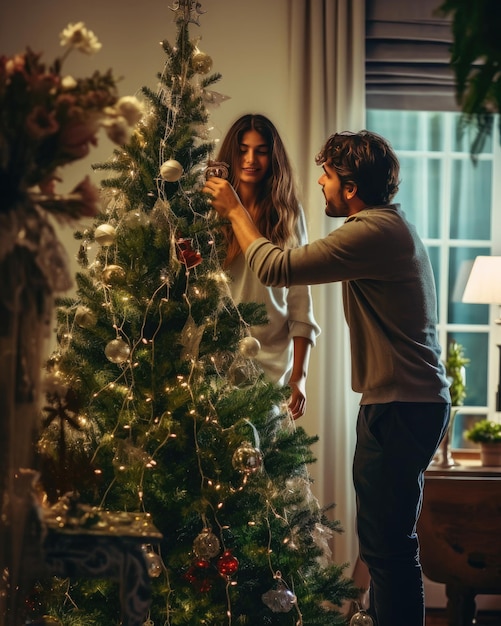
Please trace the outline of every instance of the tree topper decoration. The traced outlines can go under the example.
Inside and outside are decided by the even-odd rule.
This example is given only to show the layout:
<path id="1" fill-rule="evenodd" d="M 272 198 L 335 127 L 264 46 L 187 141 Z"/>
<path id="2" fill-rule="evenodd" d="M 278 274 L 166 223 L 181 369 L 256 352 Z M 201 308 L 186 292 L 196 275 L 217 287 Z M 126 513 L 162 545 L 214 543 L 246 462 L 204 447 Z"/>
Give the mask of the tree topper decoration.
<path id="1" fill-rule="evenodd" d="M 169 9 L 175 12 L 175 21 L 183 21 L 187 24 L 192 22 L 200 27 L 199 16 L 205 13 L 202 9 L 202 3 L 196 0 L 174 0 L 172 6 L 169 6 Z"/>

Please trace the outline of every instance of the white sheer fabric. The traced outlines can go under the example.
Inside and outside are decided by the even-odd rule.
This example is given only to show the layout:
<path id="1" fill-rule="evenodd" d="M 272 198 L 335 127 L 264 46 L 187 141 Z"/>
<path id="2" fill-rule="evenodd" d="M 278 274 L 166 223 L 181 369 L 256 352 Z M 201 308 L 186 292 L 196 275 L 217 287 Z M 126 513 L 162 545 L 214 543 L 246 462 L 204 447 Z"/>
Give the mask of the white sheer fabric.
<path id="1" fill-rule="evenodd" d="M 364 62 L 365 58 L 365 0 L 295 0 L 288 5 L 289 33 L 289 101 L 288 120 L 292 131 L 289 149 L 301 182 L 310 240 L 322 237 L 340 225 L 339 221 L 325 216 L 323 196 L 317 182 L 320 172 L 313 159 L 331 133 L 346 130 L 358 131 L 365 126 Z M 310 434 L 318 434 L 320 439 L 315 451 L 318 461 L 310 470 L 314 481 L 313 491 L 322 504 L 337 503 L 332 516 L 342 521 L 346 533 L 334 539 L 334 561 L 355 563 L 358 549 L 355 527 L 355 498 L 352 480 L 352 469 L 358 396 L 351 391 L 351 370 L 348 335 L 342 307 L 340 284 L 312 287 L 315 306 L 315 315 L 322 331 L 312 355 L 308 386 L 308 408 L 302 424 Z"/>

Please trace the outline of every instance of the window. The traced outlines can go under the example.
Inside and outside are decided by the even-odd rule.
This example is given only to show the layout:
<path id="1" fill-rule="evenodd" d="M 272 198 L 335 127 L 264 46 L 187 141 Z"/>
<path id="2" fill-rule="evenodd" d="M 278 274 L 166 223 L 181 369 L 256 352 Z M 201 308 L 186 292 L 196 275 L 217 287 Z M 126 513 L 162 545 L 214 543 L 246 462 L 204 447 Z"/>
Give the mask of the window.
<path id="1" fill-rule="evenodd" d="M 466 369 L 467 398 L 455 421 L 451 447 L 462 448 L 474 446 L 463 437 L 471 423 L 493 410 L 496 387 L 497 348 L 492 335 L 489 305 L 467 304 L 461 302 L 462 294 L 473 261 L 477 255 L 499 254 L 501 241 L 495 239 L 495 213 L 493 209 L 501 198 L 496 199 L 495 163 L 501 162 L 497 138 L 489 138 L 475 166 L 469 152 L 470 138 L 466 131 L 462 138 L 459 132 L 460 114 L 451 112 L 394 111 L 368 109 L 367 114 L 367 128 L 384 136 L 392 143 L 401 163 L 401 186 L 395 201 L 400 203 L 409 220 L 414 224 L 428 249 L 434 272 L 437 290 L 439 338 L 444 351 L 453 339 L 463 346 L 470 363 Z"/>

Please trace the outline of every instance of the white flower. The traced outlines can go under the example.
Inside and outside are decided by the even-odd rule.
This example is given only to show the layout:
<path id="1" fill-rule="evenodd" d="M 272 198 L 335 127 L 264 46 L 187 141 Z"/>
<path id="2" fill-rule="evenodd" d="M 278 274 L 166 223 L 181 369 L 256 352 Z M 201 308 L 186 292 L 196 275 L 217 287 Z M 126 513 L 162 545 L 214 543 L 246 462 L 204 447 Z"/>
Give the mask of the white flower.
<path id="1" fill-rule="evenodd" d="M 143 115 L 143 105 L 135 96 L 124 96 L 119 99 L 115 107 L 119 115 L 125 118 L 130 126 L 133 126 L 140 121 Z"/>
<path id="2" fill-rule="evenodd" d="M 130 128 L 125 118 L 121 116 L 104 121 L 102 124 L 109 139 L 119 145 L 123 145 L 127 143 L 130 137 Z"/>
<path id="3" fill-rule="evenodd" d="M 67 90 L 71 90 L 77 87 L 77 81 L 71 76 L 69 75 L 64 77 L 61 81 L 61 85 L 62 89 Z"/>
<path id="4" fill-rule="evenodd" d="M 74 48 L 79 50 L 87 54 L 93 54 L 101 49 L 102 45 L 92 31 L 88 30 L 83 22 L 79 22 L 75 24 L 70 24 L 60 33 L 60 40 L 61 46 L 65 46 L 69 45 Z"/>

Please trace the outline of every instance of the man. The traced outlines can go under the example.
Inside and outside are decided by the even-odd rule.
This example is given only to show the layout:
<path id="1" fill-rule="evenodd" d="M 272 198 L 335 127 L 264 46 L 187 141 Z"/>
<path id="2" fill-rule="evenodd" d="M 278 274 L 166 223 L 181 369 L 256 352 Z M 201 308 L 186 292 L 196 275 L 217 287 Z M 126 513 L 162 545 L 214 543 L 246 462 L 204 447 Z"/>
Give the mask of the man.
<path id="1" fill-rule="evenodd" d="M 357 525 L 361 557 L 368 566 L 371 578 L 369 613 L 377 626 L 424 626 L 424 597 L 416 525 L 421 506 L 424 472 L 435 452 L 448 424 L 450 408 L 448 384 L 436 335 L 436 295 L 433 274 L 427 253 L 413 226 L 407 222 L 398 204 L 390 204 L 398 189 L 399 162 L 386 139 L 367 131 L 331 135 L 315 161 L 324 168 L 319 181 L 325 195 L 327 216 L 346 218 L 343 225 L 323 238 L 296 249 L 281 249 L 262 237 L 230 185 L 222 179 L 211 178 L 204 187 L 214 209 L 223 217 L 228 218 L 248 263 L 264 284 L 285 286 L 341 281 L 345 314 L 350 331 L 353 389 L 362 394 L 357 424 L 357 441 L 353 467 L 354 481 L 357 497 Z"/>

